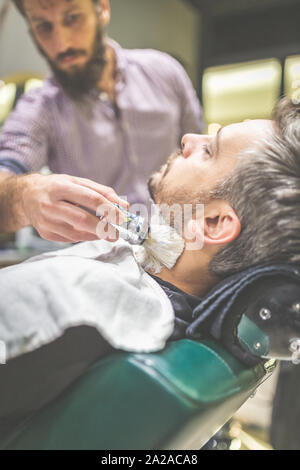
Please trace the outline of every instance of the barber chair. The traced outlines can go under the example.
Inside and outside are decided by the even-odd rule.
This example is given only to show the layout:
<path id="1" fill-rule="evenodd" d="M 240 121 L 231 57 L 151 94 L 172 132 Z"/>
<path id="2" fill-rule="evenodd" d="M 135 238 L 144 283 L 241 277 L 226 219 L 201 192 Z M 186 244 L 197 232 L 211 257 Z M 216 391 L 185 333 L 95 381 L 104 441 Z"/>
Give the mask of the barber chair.
<path id="1" fill-rule="evenodd" d="M 227 325 L 228 334 L 219 342 L 212 337 L 205 339 L 184 339 L 169 343 L 163 351 L 147 354 L 118 352 L 97 362 L 75 383 L 58 398 L 30 419 L 10 442 L 7 449 L 20 449 L 49 450 L 53 449 L 136 450 L 198 450 L 234 415 L 238 409 L 272 373 L 278 359 L 299 363 L 300 353 L 300 309 L 299 284 L 284 284 L 280 281 L 265 281 L 260 288 L 254 287 L 247 304 L 238 303 L 229 316 L 231 324 Z M 242 352 L 236 355 L 237 348 Z"/>
<path id="2" fill-rule="evenodd" d="M 148 354 L 126 353 L 118 353 L 101 360 L 93 365 L 76 383 L 59 398 L 31 419 L 8 446 L 10 450 L 23 449 L 47 450 L 62 449 L 135 450 L 142 449 L 200 449 L 232 416 L 236 411 L 254 392 L 259 385 L 269 377 L 275 366 L 274 361 L 262 362 L 252 367 L 246 367 L 221 346 L 212 340 L 197 341 L 185 339 L 171 343 L 161 352 Z M 240 334 L 242 340 L 248 344 L 261 341 L 261 336 L 256 337 L 252 327 L 244 324 Z"/>

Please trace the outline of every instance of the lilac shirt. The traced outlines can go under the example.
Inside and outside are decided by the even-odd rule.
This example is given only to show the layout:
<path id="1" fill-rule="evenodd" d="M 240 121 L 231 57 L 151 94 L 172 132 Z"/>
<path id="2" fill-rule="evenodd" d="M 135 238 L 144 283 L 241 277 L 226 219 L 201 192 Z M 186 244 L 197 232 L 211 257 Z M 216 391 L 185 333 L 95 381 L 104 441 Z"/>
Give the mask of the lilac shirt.
<path id="1" fill-rule="evenodd" d="M 32 91 L 22 97 L 4 125 L 0 139 L 0 171 L 4 170 L 19 173 L 31 171 L 37 172 L 44 166 L 48 166 L 52 172 L 84 177 L 114 188 L 119 195 L 128 197 L 129 202 L 147 202 L 149 197 L 146 187 L 146 182 L 150 174 L 161 166 L 172 152 L 179 146 L 181 138 L 186 132 L 199 133 L 204 129 L 201 107 L 188 76 L 178 62 L 166 54 L 152 50 L 125 50 L 112 40 L 107 41 L 115 49 L 117 63 L 116 98 L 118 113 L 105 93 L 94 90 L 80 102 L 76 102 L 67 96 L 54 78 L 47 79 L 41 88 Z"/>

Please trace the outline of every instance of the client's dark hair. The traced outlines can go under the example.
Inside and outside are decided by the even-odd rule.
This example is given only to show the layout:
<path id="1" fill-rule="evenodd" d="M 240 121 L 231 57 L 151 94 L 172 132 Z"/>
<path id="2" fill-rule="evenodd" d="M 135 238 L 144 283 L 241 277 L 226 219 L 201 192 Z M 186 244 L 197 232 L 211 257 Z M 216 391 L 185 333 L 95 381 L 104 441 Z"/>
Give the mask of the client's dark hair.
<path id="1" fill-rule="evenodd" d="M 228 200 L 236 212 L 241 222 L 242 229 L 240 235 L 233 241 L 221 249 L 213 258 L 210 264 L 210 268 L 213 274 L 219 277 L 223 277 L 257 264 L 283 262 L 300 263 L 300 104 L 284 97 L 277 105 L 273 113 L 274 125 L 274 132 L 265 137 L 265 141 L 239 156 L 238 164 L 228 178 L 221 182 L 212 193 L 212 199 L 224 199 Z"/>
<path id="2" fill-rule="evenodd" d="M 26 16 L 23 4 L 23 0 L 12 0 L 15 5 L 19 11 L 20 11 L 23 16 Z M 98 0 L 92 0 L 92 1 L 94 4 L 98 4 Z M 67 1 L 69 0 L 65 0 Z"/>

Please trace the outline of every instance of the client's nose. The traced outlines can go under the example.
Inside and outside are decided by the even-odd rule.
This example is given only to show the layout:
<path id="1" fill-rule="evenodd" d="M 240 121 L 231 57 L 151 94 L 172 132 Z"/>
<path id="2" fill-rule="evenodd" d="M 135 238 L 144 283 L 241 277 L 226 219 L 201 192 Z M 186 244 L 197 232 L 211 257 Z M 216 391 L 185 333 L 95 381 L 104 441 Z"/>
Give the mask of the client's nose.
<path id="1" fill-rule="evenodd" d="M 181 141 L 182 153 L 185 159 L 186 158 L 187 158 L 196 150 L 200 140 L 202 136 L 198 134 L 185 134 L 182 139 Z"/>

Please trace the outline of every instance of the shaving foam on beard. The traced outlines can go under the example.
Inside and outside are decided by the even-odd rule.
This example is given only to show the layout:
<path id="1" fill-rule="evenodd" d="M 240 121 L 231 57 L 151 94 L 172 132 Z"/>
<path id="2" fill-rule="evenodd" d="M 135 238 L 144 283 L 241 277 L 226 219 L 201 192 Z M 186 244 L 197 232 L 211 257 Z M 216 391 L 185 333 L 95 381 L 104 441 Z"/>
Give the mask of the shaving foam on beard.
<path id="1" fill-rule="evenodd" d="M 150 270 L 155 274 L 159 274 L 164 267 L 169 269 L 173 268 L 184 249 L 185 243 L 183 239 L 174 228 L 166 224 L 162 216 L 156 217 L 156 222 L 149 225 L 143 217 L 132 214 L 116 204 L 115 205 L 127 216 L 125 221 L 122 225 L 110 224 L 119 231 L 120 236 L 126 240 L 134 246 L 134 254 L 139 264 L 146 270 Z"/>

